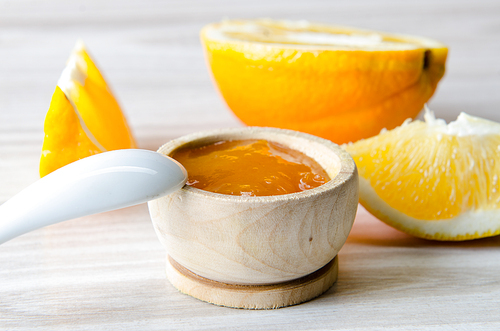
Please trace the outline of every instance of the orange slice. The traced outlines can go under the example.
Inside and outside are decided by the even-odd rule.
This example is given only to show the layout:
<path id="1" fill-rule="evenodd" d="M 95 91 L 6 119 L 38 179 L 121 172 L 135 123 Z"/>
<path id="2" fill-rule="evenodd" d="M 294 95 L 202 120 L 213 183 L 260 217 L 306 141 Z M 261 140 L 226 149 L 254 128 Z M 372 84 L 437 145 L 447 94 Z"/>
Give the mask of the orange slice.
<path id="1" fill-rule="evenodd" d="M 208 25 L 200 32 L 207 60 L 217 86 L 228 106 L 240 120 L 249 125 L 278 127 L 306 132 L 326 138 L 340 144 L 376 135 L 383 128 L 391 129 L 399 125 L 406 119 L 416 117 L 425 103 L 433 94 L 438 83 L 444 74 L 447 49 L 442 43 L 426 38 L 389 34 L 343 27 L 297 22 L 262 20 L 231 20 Z"/>
<path id="2" fill-rule="evenodd" d="M 135 148 L 136 144 L 120 107 L 100 72 L 87 52 L 83 43 L 78 41 L 59 80 L 44 122 L 44 130 L 45 134 L 40 163 L 40 173 L 42 177 L 55 170 L 65 165 L 88 156 L 105 151 L 129 148 Z"/>
<path id="3" fill-rule="evenodd" d="M 442 120 L 435 119 L 433 114 L 427 110 L 425 117 L 426 122 L 419 121 L 407 122 L 394 130 L 383 132 L 377 136 L 344 146 L 354 159 L 358 167 L 360 178 L 360 201 L 365 208 L 379 219 L 396 228 L 414 236 L 438 240 L 467 240 L 500 234 L 500 128 L 500 124 L 462 113 L 456 121 L 447 124 Z"/>

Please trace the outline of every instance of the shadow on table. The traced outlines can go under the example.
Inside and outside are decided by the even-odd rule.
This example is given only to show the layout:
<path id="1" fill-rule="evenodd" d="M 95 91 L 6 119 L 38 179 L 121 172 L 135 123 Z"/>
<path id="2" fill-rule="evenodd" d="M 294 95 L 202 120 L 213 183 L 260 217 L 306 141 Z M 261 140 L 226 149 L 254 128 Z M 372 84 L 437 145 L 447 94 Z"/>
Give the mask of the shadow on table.
<path id="1" fill-rule="evenodd" d="M 428 240 L 412 237 L 387 225 L 360 208 L 354 225 L 345 245 L 339 253 L 339 276 L 334 286 L 317 299 L 317 303 L 332 307 L 342 307 L 342 305 L 363 305 L 367 302 L 373 303 L 376 307 L 393 306 L 397 302 L 419 302 L 423 307 L 428 303 L 429 298 L 452 305 L 456 302 L 458 293 L 465 298 L 473 297 L 481 293 L 488 296 L 492 290 L 491 285 L 498 283 L 498 267 L 497 250 L 500 246 L 500 236 L 457 242 L 445 242 Z"/>

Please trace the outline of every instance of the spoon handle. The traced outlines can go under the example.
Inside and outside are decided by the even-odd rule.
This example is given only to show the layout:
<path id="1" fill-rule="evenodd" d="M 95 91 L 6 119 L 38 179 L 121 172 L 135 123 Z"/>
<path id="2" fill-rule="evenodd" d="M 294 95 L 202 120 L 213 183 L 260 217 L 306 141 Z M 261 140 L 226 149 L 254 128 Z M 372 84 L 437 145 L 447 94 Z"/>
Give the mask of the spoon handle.
<path id="1" fill-rule="evenodd" d="M 184 168 L 176 161 L 159 153 L 146 150 L 128 149 L 102 153 L 79 160 L 57 170 L 34 183 L 0 206 L 0 244 L 27 232 L 49 225 L 79 217 L 126 207 L 149 201 L 173 192 L 183 186 L 187 179 L 187 174 Z"/>

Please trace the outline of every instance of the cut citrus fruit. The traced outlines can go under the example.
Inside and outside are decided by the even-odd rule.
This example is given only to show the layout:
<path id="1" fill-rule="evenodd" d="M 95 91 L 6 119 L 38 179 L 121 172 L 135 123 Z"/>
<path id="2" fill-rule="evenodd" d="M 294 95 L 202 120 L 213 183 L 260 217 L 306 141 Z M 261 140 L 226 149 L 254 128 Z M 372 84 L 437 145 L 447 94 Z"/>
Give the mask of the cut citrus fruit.
<path id="1" fill-rule="evenodd" d="M 423 238 L 439 240 L 467 240 L 500 234 L 500 189 L 499 185 L 500 165 L 500 124 L 461 113 L 456 121 L 446 124 L 443 120 L 437 119 L 427 109 L 424 121 L 408 121 L 394 130 L 382 132 L 377 136 L 344 146 L 354 159 L 358 167 L 360 178 L 360 202 L 368 211 L 381 220 L 394 227 L 409 234 Z"/>
<path id="2" fill-rule="evenodd" d="M 231 110 L 247 125 L 268 126 L 291 129 L 314 134 L 338 143 L 353 141 L 378 134 L 382 128 L 394 128 L 410 117 L 416 117 L 425 103 L 433 94 L 439 81 L 444 74 L 447 49 L 442 43 L 426 38 L 386 34 L 349 28 L 304 23 L 266 20 L 230 21 L 207 25 L 201 30 L 201 38 L 204 45 L 207 61 L 219 90 Z"/>
<path id="3" fill-rule="evenodd" d="M 78 41 L 59 80 L 44 122 L 44 139 L 40 164 L 40 173 L 42 177 L 55 170 L 65 165 L 88 156 L 105 151 L 129 148 L 135 148 L 136 144 L 121 109 L 101 74 L 87 52 L 83 43 Z"/>

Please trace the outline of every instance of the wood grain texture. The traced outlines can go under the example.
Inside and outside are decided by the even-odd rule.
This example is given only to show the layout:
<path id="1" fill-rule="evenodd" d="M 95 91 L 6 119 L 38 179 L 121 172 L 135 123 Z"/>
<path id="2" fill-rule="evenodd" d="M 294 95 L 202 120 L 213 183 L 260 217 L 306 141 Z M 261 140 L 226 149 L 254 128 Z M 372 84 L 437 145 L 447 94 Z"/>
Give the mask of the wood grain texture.
<path id="1" fill-rule="evenodd" d="M 206 302 L 221 306 L 233 308 L 258 309 L 274 309 L 286 307 L 302 303 L 317 297 L 329 289 L 337 279 L 338 273 L 338 258 L 336 257 L 320 269 L 308 275 L 298 279 L 286 282 L 270 285 L 235 285 L 217 282 L 201 277 L 185 268 L 167 255 L 167 265 L 166 269 L 167 277 L 174 287 L 181 292 Z"/>
<path id="2" fill-rule="evenodd" d="M 187 186 L 169 195 L 149 202 L 150 214 L 158 237 L 171 257 L 184 267 L 201 276 L 215 281 L 232 284 L 255 285 L 278 283 L 303 277 L 323 267 L 333 259 L 345 242 L 353 224 L 358 204 L 358 178 L 356 166 L 349 154 L 331 142 L 317 137 L 293 131 L 268 128 L 250 128 L 226 129 L 196 133 L 176 139 L 162 146 L 159 152 L 170 156 L 176 149 L 192 146 L 197 147 L 225 140 L 267 139 L 303 153 L 312 158 L 326 171 L 332 180 L 314 189 L 292 194 L 256 197 L 249 197 L 218 194 Z"/>
<path id="3" fill-rule="evenodd" d="M 495 0 L 428 0 L 410 1 L 324 0 L 228 1 L 224 0 L 196 1 L 111 0 L 65 1 L 1 0 L 0 6 L 0 204 L 38 179 L 38 164 L 43 135 L 42 123 L 58 78 L 77 38 L 85 41 L 121 103 L 141 147 L 154 150 L 167 141 L 185 134 L 202 130 L 242 126 L 226 108 L 213 87 L 206 68 L 198 35 L 201 26 L 225 18 L 265 17 L 307 20 L 424 36 L 442 41 L 450 48 L 446 74 L 429 104 L 439 117 L 452 121 L 462 111 L 500 122 L 500 61 L 500 3 Z M 439 243 L 413 238 L 388 227 L 360 208 L 350 235 L 339 254 L 340 264 L 338 279 L 331 289 L 312 301 L 285 309 L 256 311 L 217 307 L 179 293 L 165 278 L 165 251 L 156 236 L 145 205 L 61 223 L 22 236 L 0 246 L 0 330 L 251 330 L 500 330 L 500 236 L 462 243 Z"/>

